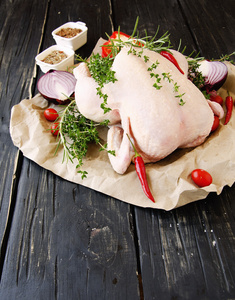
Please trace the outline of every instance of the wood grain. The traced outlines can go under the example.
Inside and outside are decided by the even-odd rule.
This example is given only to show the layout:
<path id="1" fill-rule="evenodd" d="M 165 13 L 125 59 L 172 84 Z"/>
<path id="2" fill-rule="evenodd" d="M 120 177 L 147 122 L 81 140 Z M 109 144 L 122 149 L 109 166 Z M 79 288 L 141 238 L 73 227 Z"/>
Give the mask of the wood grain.
<path id="1" fill-rule="evenodd" d="M 41 31 L 39 26 L 33 26 L 34 22 L 39 23 L 40 19 L 43 23 L 44 18 L 45 8 L 48 4 L 42 2 L 36 13 L 35 0 L 28 3 L 25 1 L 15 1 L 13 6 L 10 1 L 2 1 L 0 5 L 0 29 L 1 33 L 0 62 L 0 103 L 1 107 L 0 114 L 0 164 L 2 172 L 0 179 L 0 203 L 1 207 L 0 214 L 0 230 L 1 252 L 0 272 L 4 263 L 4 258 L 12 217 L 14 211 L 15 199 L 21 169 L 22 159 L 22 155 L 13 145 L 9 135 L 9 124 L 11 107 L 19 102 L 23 98 L 29 96 L 34 67 L 34 58 L 37 53 L 37 46 L 40 40 Z M 32 18 L 25 18 L 30 10 L 32 14 Z M 29 39 L 33 45 L 36 45 L 36 47 L 28 47 Z"/>
<path id="2" fill-rule="evenodd" d="M 141 264 L 141 271 L 143 282 L 143 292 L 145 299 L 157 299 L 160 293 L 164 299 L 198 299 L 226 299 L 235 294 L 235 288 L 233 280 L 234 270 L 233 255 L 234 257 L 234 218 L 231 214 L 231 202 L 225 198 L 227 191 L 231 196 L 234 192 L 234 185 L 232 189 L 226 189 L 219 198 L 213 193 L 208 196 L 206 203 L 202 201 L 170 212 L 149 211 L 136 208 L 136 218 L 140 248 Z M 217 57 L 222 53 L 231 53 L 234 48 L 234 39 L 228 40 L 233 33 L 227 26 L 228 19 L 224 20 L 225 10 L 220 2 L 216 13 L 211 15 L 213 2 L 203 3 L 188 1 L 182 2 L 179 7 L 182 11 L 181 15 L 187 20 L 186 24 L 189 28 L 194 42 L 193 48 L 202 51 L 204 56 Z M 230 236 L 225 243 L 220 241 L 224 233 L 226 237 Z M 213 15 L 213 21 L 207 17 Z M 191 37 L 186 44 L 191 44 Z M 143 223 L 147 225 L 143 230 Z M 203 14 L 206 18 L 200 18 Z M 180 23 L 184 21 L 178 19 Z M 223 33 L 218 34 L 223 29 Z M 219 24 L 216 23 L 219 18 Z"/>
<path id="3" fill-rule="evenodd" d="M 23 179 L 19 182 L 19 187 L 14 217 L 1 282 L 2 289 L 0 294 L 1 298 L 8 297 L 16 300 L 19 286 L 22 293 L 21 299 L 31 299 L 35 297 L 50 299 L 74 299 L 75 295 L 80 299 L 85 299 L 90 297 L 105 298 L 115 294 L 119 297 L 128 298 L 133 295 L 138 298 L 138 282 L 136 274 L 137 265 L 132 232 L 130 221 L 131 217 L 131 212 L 125 204 L 110 198 L 101 198 L 99 194 L 87 188 L 67 182 L 44 170 L 39 172 L 39 167 L 33 163 L 25 160 L 21 172 L 27 175 L 27 180 Z M 127 281 L 131 289 L 124 289 Z"/>
<path id="4" fill-rule="evenodd" d="M 23 0 L 2 0 L 0 4 L 0 27 L 1 31 L 0 66 L 0 163 L 2 174 L 0 178 L 0 239 L 1 243 L 0 270 L 0 299 L 164 299 L 235 299 L 235 232 L 234 211 L 235 186 L 225 188 L 219 197 L 212 193 L 205 199 L 169 212 L 135 207 L 92 190 L 66 181 L 58 177 L 25 158 L 12 144 L 9 134 L 10 108 L 21 100 L 37 93 L 36 82 L 42 74 L 34 60 L 36 54 L 55 43 L 50 32 L 67 21 L 85 21 L 88 27 L 88 43 L 76 52 L 85 57 L 89 56 L 99 37 L 105 38 L 120 26 L 121 31 L 131 34 L 138 15 L 140 35 L 145 35 L 145 28 L 149 35 L 154 35 L 158 27 L 160 35 L 168 31 L 171 35 L 172 45 L 177 48 L 181 39 L 182 47 L 186 45 L 187 55 L 193 50 L 201 51 L 202 55 L 211 58 L 234 51 L 234 1 L 185 0 L 147 1 L 134 0 L 126 1 L 107 0 L 103 1 Z"/>
<path id="5" fill-rule="evenodd" d="M 14 215 L 11 223 L 10 232 L 2 268 L 0 299 L 31 299 L 35 297 L 46 299 L 56 299 L 65 297 L 69 299 L 76 297 L 81 299 L 90 298 L 108 298 L 114 295 L 121 298 L 139 297 L 139 284 L 137 274 L 137 261 L 132 226 L 131 210 L 129 206 L 91 190 L 67 182 L 42 169 L 32 162 L 24 159 L 22 165 L 15 202 Z M 42 36 L 37 39 L 37 48 L 41 51 L 53 42 L 50 35 L 52 30 L 70 19 L 76 21 L 78 17 L 88 19 L 87 25 L 92 29 L 88 32 L 94 42 L 86 45 L 86 52 L 91 51 L 100 35 L 108 26 L 113 27 L 107 16 L 110 7 L 104 3 L 102 11 L 97 3 L 92 8 L 82 2 L 66 7 L 65 2 L 51 1 L 49 7 L 45 6 L 41 25 Z M 32 62 L 28 60 L 23 70 L 27 69 Z M 91 24 L 97 20 L 97 27 Z M 35 41 L 28 41 L 29 46 Z M 128 281 L 129 289 L 125 288 Z M 58 13 L 58 20 L 54 15 Z M 90 19 L 86 16 L 88 12 Z M 31 74 L 27 74 L 29 79 Z"/>

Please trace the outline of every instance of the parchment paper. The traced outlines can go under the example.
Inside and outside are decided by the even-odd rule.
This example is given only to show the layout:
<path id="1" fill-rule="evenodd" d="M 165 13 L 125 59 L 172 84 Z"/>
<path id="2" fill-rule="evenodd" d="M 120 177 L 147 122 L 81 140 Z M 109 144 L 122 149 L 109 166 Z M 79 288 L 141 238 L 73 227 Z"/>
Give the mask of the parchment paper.
<path id="1" fill-rule="evenodd" d="M 195 148 L 185 149 L 179 149 L 163 160 L 153 164 L 146 165 L 146 168 L 149 184 L 156 202 L 155 204 L 147 198 L 143 192 L 133 164 L 129 168 L 125 175 L 118 175 L 112 168 L 107 155 L 105 151 L 99 151 L 99 146 L 91 145 L 84 161 L 83 169 L 88 172 L 87 178 L 82 180 L 76 169 L 76 163 L 66 162 L 62 163 L 63 153 L 62 147 L 55 153 L 57 142 L 55 137 L 51 135 L 49 130 L 51 123 L 44 118 L 43 113 L 48 106 L 48 102 L 39 94 L 31 99 L 25 99 L 13 107 L 11 112 L 10 131 L 11 137 L 14 145 L 20 149 L 24 156 L 34 161 L 42 167 L 51 171 L 55 174 L 69 181 L 80 184 L 113 197 L 122 201 L 138 206 L 155 208 L 169 210 L 176 208 L 197 200 L 203 199 L 207 196 L 209 192 L 215 192 L 219 195 L 225 185 L 231 186 L 235 180 L 235 110 L 229 123 L 224 127 L 224 119 L 221 120 L 220 127 L 213 133 L 208 138 L 203 144 Z M 191 172 L 198 167 L 206 170 L 213 176 L 213 182 L 210 186 L 203 188 L 198 188 L 193 182 L 190 176 Z M 229 70 L 228 79 L 218 93 L 225 99 L 229 89 L 231 96 L 235 97 L 235 66 L 228 63 Z M 49 105 L 59 110 L 59 106 Z M 104 130 L 102 137 L 106 138 L 106 133 Z"/>

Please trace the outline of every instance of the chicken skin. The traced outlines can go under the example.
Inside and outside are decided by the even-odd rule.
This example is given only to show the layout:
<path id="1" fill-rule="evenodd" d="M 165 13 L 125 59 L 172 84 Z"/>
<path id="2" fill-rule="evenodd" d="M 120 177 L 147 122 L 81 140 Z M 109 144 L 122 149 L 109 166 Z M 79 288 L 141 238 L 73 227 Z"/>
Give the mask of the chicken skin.
<path id="1" fill-rule="evenodd" d="M 115 156 L 109 154 L 109 159 L 114 170 L 120 174 L 125 173 L 134 156 L 133 150 L 128 137 L 132 139 L 135 147 L 146 163 L 151 162 L 156 162 L 164 158 L 178 148 L 193 147 L 197 146 L 204 142 L 206 138 L 210 134 L 214 119 L 214 112 L 222 118 L 224 110 L 216 103 L 208 103 L 201 91 L 187 78 L 188 64 L 186 59 L 181 53 L 171 50 L 184 73 L 179 72 L 175 65 L 158 53 L 145 49 L 141 55 L 135 55 L 129 52 L 129 49 L 124 47 L 115 57 L 112 68 L 118 81 L 106 83 L 101 92 L 108 95 L 107 105 L 112 109 L 106 115 L 100 106 L 103 101 L 97 94 L 98 85 L 91 76 L 86 63 L 82 63 L 73 71 L 77 81 L 75 92 L 75 98 L 79 111 L 86 117 L 97 122 L 108 119 L 110 123 L 107 140 L 109 150 L 115 150 Z"/>

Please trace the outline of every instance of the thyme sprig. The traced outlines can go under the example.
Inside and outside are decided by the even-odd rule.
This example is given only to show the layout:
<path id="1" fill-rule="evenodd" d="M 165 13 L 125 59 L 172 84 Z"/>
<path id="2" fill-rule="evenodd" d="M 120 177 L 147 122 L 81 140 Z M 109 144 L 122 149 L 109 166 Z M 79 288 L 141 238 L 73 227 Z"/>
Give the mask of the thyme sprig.
<path id="1" fill-rule="evenodd" d="M 101 107 L 105 113 L 109 112 L 112 109 L 107 106 L 107 103 L 108 95 L 102 92 L 102 87 L 103 89 L 104 85 L 110 82 L 114 82 L 118 80 L 115 77 L 115 73 L 111 68 L 114 59 L 111 57 L 102 57 L 99 53 L 95 54 L 94 53 L 90 56 L 89 60 L 85 60 L 80 57 L 78 54 L 77 59 L 77 60 L 81 62 L 86 62 L 91 75 L 98 84 L 97 91 L 97 95 L 99 95 L 99 97 L 103 99 L 103 102 L 101 103 Z"/>
<path id="2" fill-rule="evenodd" d="M 107 120 L 101 123 L 97 123 L 91 120 L 84 117 L 79 111 L 76 104 L 75 100 L 72 100 L 70 104 L 60 113 L 59 133 L 59 138 L 57 147 L 56 152 L 61 144 L 64 150 L 63 157 L 63 161 L 70 161 L 73 163 L 76 158 L 77 162 L 76 168 L 81 175 L 82 180 L 87 176 L 87 172 L 81 168 L 83 164 L 83 160 L 87 153 L 89 144 L 92 142 L 94 142 L 100 146 L 100 150 L 106 150 L 111 154 L 115 155 L 114 151 L 108 151 L 107 148 L 107 144 L 102 144 L 99 136 L 98 127 L 101 126 L 107 126 L 108 122 Z"/>
<path id="3" fill-rule="evenodd" d="M 98 84 L 97 90 L 97 94 L 102 98 L 103 98 L 103 103 L 101 103 L 101 107 L 104 111 L 104 113 L 110 112 L 111 108 L 107 107 L 107 103 L 108 95 L 103 93 L 102 90 L 103 86 L 111 81 L 113 83 L 118 80 L 115 77 L 115 73 L 116 72 L 112 71 L 111 67 L 113 63 L 113 59 L 112 57 L 108 57 L 104 58 L 98 53 L 99 54 L 92 54 L 89 61 L 88 62 L 88 67 L 91 74 L 91 75 Z"/>
<path id="4" fill-rule="evenodd" d="M 230 54 L 222 55 L 219 60 L 219 61 L 224 62 L 222 61 L 227 61 L 231 63 L 232 64 L 234 64 L 235 63 L 231 58 L 231 56 L 235 55 L 235 51 Z"/>

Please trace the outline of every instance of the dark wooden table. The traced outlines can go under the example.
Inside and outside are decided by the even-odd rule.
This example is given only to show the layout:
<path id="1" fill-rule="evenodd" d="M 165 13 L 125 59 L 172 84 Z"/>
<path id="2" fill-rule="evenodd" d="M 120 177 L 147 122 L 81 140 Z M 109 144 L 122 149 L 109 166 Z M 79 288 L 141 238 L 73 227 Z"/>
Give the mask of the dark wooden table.
<path id="1" fill-rule="evenodd" d="M 109 34 L 120 25 L 122 31 L 131 34 L 137 16 L 139 16 L 139 31 L 143 34 L 145 29 L 152 36 L 160 24 L 160 34 L 169 31 L 173 45 L 177 48 L 181 38 L 182 45 L 187 45 L 187 55 L 193 50 L 208 58 L 218 58 L 223 54 L 229 54 L 235 50 L 235 0 L 131 0 L 127 1 L 119 0 L 76 1 L 64 0 L 0 0 L 0 124 L 0 164 L 1 168 L 0 185 L 0 296 L 0 300 L 29 299 L 168 299 L 235 299 L 235 186 L 225 187 L 221 195 L 211 194 L 205 199 L 168 212 L 160 210 L 148 209 L 132 206 L 85 187 L 63 180 L 24 157 L 18 149 L 14 147 L 9 134 L 9 124 L 11 107 L 25 98 L 34 96 L 37 92 L 36 83 L 42 73 L 35 65 L 35 56 L 41 51 L 54 44 L 51 34 L 52 30 L 69 21 L 84 21 L 89 28 L 87 44 L 77 51 L 86 58 L 90 53 L 99 37 L 106 38 L 105 31 Z"/>

